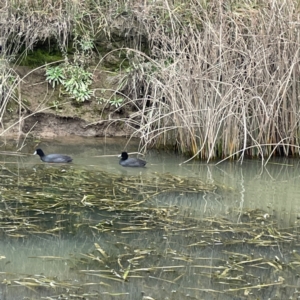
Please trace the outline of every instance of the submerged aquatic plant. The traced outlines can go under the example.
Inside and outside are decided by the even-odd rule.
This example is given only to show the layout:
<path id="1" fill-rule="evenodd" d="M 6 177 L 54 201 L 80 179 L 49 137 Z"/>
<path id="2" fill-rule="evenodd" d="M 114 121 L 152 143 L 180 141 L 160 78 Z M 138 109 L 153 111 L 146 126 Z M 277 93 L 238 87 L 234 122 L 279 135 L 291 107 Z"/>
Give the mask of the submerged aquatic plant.
<path id="1" fill-rule="evenodd" d="M 152 177 L 146 178 L 142 178 L 134 176 L 125 177 L 118 175 L 105 172 L 96 171 L 74 170 L 71 166 L 67 169 L 45 168 L 40 169 L 38 173 L 29 171 L 20 183 L 22 187 L 21 189 L 15 189 L 10 177 L 3 177 L 3 184 L 7 186 L 6 193 L 6 204 L 15 205 L 16 201 L 20 204 L 17 211 L 8 216 L 7 227 L 15 222 L 15 218 L 25 217 L 31 214 L 34 216 L 38 210 L 41 218 L 46 211 L 48 216 L 58 215 L 67 213 L 71 216 L 76 217 L 82 208 L 104 211 L 116 211 L 121 210 L 131 212 L 157 212 L 156 206 L 152 204 L 152 198 L 164 193 L 172 192 L 185 193 L 189 193 L 214 192 L 217 187 L 212 184 L 208 184 L 196 178 L 183 178 L 169 174 L 157 174 Z M 19 226 L 9 234 L 34 234 L 36 229 L 41 232 L 41 228 L 31 227 L 24 223 L 25 227 Z M 65 209 L 71 205 L 72 209 L 67 212 Z M 147 185 L 146 189 L 143 188 L 142 183 Z M 50 221 L 45 219 L 45 226 Z"/>
<path id="2" fill-rule="evenodd" d="M 67 248 L 61 255 L 49 255 L 48 249 L 38 248 L 39 254 L 24 258 L 26 270 L 19 273 L 8 271 L 6 266 L 15 261 L 13 255 L 7 256 L 0 252 L 1 278 L 2 285 L 6 285 L 6 295 L 11 295 L 18 285 L 18 292 L 22 291 L 22 296 L 32 292 L 54 299 L 78 297 L 93 299 L 99 299 L 99 295 L 130 296 L 134 298 L 137 286 L 143 286 L 143 293 L 160 300 L 162 295 L 177 300 L 182 299 L 182 294 L 193 293 L 194 298 L 205 298 L 208 290 L 210 294 L 222 295 L 222 299 L 243 298 L 247 294 L 253 294 L 257 299 L 265 293 L 269 296 L 275 294 L 295 295 L 295 284 L 293 280 L 299 266 L 298 223 L 288 228 L 279 228 L 274 217 L 266 212 L 258 209 L 228 210 L 226 216 L 217 215 L 214 208 L 221 205 L 224 195 L 228 195 L 232 202 L 234 193 L 231 189 L 208 183 L 196 177 L 175 176 L 171 174 L 123 175 L 88 169 L 75 169 L 71 165 L 57 168 L 40 165 L 33 169 L 27 168 L 21 170 L 7 167 L 1 169 L 0 234 L 7 245 L 12 238 L 15 249 L 18 240 L 24 249 L 24 241 L 28 241 L 31 250 L 34 238 L 51 243 L 56 242 L 60 245 L 68 239 L 75 241 L 76 249 Z M 182 195 L 201 206 L 197 213 L 183 201 L 180 205 L 174 205 L 174 201 Z M 32 273 L 27 260 L 37 261 L 44 274 Z M 144 284 L 156 280 L 164 289 L 154 289 Z M 208 215 L 199 217 L 198 213 L 207 208 L 212 211 Z M 176 285 L 181 292 L 177 294 L 170 288 Z M 23 255 L 21 250 L 17 255 Z M 51 271 L 56 276 L 50 276 Z"/>
<path id="3" fill-rule="evenodd" d="M 141 280 L 156 279 L 169 284 L 177 284 L 186 293 L 194 289 L 201 298 L 206 292 L 198 282 L 190 279 L 190 273 L 197 277 L 203 277 L 214 281 L 209 293 L 220 293 L 219 288 L 230 297 L 244 295 L 246 289 L 250 293 L 256 293 L 257 289 L 265 289 L 270 292 L 274 286 L 281 285 L 282 281 L 268 280 L 270 276 L 261 276 L 257 284 L 257 269 L 264 275 L 269 273 L 271 268 L 276 271 L 276 276 L 285 276 L 284 265 L 280 260 L 274 261 L 273 254 L 266 250 L 264 257 L 261 249 L 275 249 L 280 242 L 282 250 L 289 246 L 292 239 L 297 240 L 297 234 L 288 229 L 278 231 L 274 219 L 263 211 L 257 210 L 246 210 L 239 217 L 240 222 L 236 222 L 234 211 L 228 218 L 213 216 L 200 219 L 180 207 L 160 204 L 156 196 L 171 193 L 194 195 L 200 193 L 217 193 L 216 186 L 203 183 L 197 178 L 188 178 L 166 174 L 157 174 L 149 177 L 116 175 L 105 172 L 68 169 L 40 168 L 34 172 L 29 173 L 20 181 L 18 190 L 9 177 L 3 177 L 6 190 L 2 195 L 6 200 L 0 205 L 5 205 L 8 213 L 1 225 L 1 231 L 8 238 L 27 238 L 31 236 L 58 237 L 67 233 L 81 237 L 84 234 L 84 243 L 89 245 L 90 251 L 68 253 L 68 257 L 40 255 L 29 258 L 40 261 L 58 261 L 69 267 L 73 274 L 79 273 L 71 285 L 69 277 L 64 279 L 61 275 L 51 279 L 46 275 L 19 275 L 16 279 L 14 275 L 3 272 L 0 275 L 10 279 L 1 282 L 10 288 L 9 280 L 22 287 L 43 289 L 45 294 L 53 296 L 53 289 L 66 297 L 79 289 L 78 295 L 97 299 L 100 292 L 123 294 L 124 284 L 136 284 Z M 291 256 L 289 266 L 297 268 L 299 258 Z M 106 283 L 98 292 L 99 278 Z M 293 288 L 286 285 L 281 287 L 286 291 L 294 292 Z M 2 170 L 2 175 L 10 173 Z M 2 261 L 6 262 L 7 258 L 3 256 Z M 133 234 L 139 238 L 130 238 Z M 159 299 L 160 291 L 155 297 Z M 184 284 L 188 279 L 189 285 Z M 93 290 L 88 289 L 91 284 Z M 106 238 L 100 239 L 100 235 Z"/>

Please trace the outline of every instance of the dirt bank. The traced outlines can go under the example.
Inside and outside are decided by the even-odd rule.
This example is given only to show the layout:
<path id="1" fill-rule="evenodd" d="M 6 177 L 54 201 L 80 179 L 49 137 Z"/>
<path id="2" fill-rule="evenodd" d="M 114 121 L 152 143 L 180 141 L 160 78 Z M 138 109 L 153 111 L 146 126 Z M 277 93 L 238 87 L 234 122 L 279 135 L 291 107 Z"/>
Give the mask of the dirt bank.
<path id="1" fill-rule="evenodd" d="M 122 121 L 128 114 L 128 109 L 118 109 L 106 103 L 105 104 L 97 102 L 95 97 L 79 105 L 67 96 L 62 94 L 62 91 L 57 88 L 53 89 L 45 80 L 45 68 L 34 70 L 34 71 L 27 67 L 17 67 L 15 71 L 22 79 L 19 92 L 19 101 L 10 102 L 7 106 L 1 130 L 6 135 L 17 135 L 30 134 L 34 136 L 46 137 L 67 136 L 75 135 L 88 137 L 103 136 L 127 136 L 133 133 L 132 127 L 128 126 Z M 107 89 L 112 80 L 108 72 L 95 70 L 94 75 L 94 82 L 92 88 L 98 90 Z"/>

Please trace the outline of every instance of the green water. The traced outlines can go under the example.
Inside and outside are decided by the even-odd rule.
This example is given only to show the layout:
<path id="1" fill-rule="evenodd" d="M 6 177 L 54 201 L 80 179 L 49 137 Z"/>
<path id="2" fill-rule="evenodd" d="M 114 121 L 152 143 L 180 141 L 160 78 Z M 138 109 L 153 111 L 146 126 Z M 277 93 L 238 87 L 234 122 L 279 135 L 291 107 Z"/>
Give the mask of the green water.
<path id="1" fill-rule="evenodd" d="M 119 165 L 117 156 L 124 148 L 126 142 L 122 139 L 103 139 L 66 138 L 58 140 L 46 140 L 38 145 L 47 153 L 64 153 L 73 157 L 74 163 L 66 165 L 49 165 L 41 162 L 37 156 L 32 156 L 37 143 L 28 141 L 21 151 L 22 156 L 0 155 L 1 176 L 0 197 L 0 299 L 246 299 L 298 299 L 300 295 L 297 288 L 300 284 L 299 276 L 300 260 L 299 221 L 300 216 L 298 159 L 274 160 L 262 169 L 260 161 L 246 160 L 242 166 L 237 162 L 214 163 L 192 162 L 180 165 L 185 159 L 170 153 L 149 151 L 144 159 L 148 161 L 147 168 L 139 169 L 124 168 Z M 14 141 L 1 146 L 0 151 L 14 151 L 17 147 Z M 136 152 L 138 144 L 132 142 L 126 150 Z"/>

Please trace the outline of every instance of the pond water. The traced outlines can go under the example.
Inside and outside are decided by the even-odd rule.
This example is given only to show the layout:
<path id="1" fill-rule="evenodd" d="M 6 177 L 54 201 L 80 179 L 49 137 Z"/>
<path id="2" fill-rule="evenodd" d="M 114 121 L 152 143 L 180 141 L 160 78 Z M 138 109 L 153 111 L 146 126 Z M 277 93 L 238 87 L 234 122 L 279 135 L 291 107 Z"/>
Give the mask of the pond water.
<path id="1" fill-rule="evenodd" d="M 227 299 L 300 299 L 300 243 L 299 159 L 272 160 L 263 168 L 260 160 L 245 160 L 242 165 L 235 161 L 227 161 L 220 164 L 195 161 L 180 165 L 185 159 L 172 153 L 149 151 L 146 156 L 147 168 L 124 168 L 119 165 L 117 156 L 127 144 L 124 139 L 65 138 L 58 140 L 44 140 L 39 143 L 28 140 L 18 155 L 10 155 L 21 145 L 11 141 L 3 141 L 0 151 L 1 180 L 0 191 L 0 299 Z M 30 155 L 38 144 L 46 153 L 64 153 L 73 157 L 74 163 L 65 165 L 54 165 L 42 163 L 37 156 Z M 139 144 L 133 141 L 127 148 L 128 153 L 137 151 Z"/>

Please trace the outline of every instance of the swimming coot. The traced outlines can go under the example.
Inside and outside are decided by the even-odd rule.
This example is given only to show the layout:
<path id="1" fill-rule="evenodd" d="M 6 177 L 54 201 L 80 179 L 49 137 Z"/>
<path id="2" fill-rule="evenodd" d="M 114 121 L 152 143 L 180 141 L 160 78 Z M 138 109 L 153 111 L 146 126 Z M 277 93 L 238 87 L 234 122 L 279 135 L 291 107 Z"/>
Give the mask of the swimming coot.
<path id="1" fill-rule="evenodd" d="M 67 163 L 72 162 L 72 158 L 68 156 L 60 154 L 53 154 L 45 155 L 42 149 L 36 149 L 36 152 L 35 150 L 34 155 L 39 155 L 41 160 L 44 162 L 49 163 Z"/>
<path id="2" fill-rule="evenodd" d="M 118 156 L 121 157 L 121 158 L 119 162 L 120 165 L 126 167 L 145 167 L 145 166 L 147 162 L 143 160 L 136 158 L 129 158 L 127 152 L 122 152 L 121 155 Z"/>

